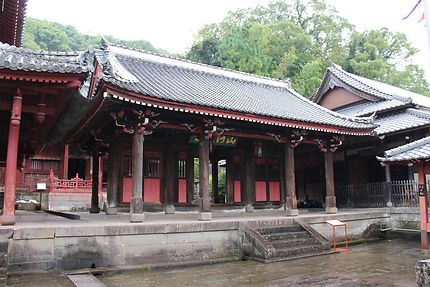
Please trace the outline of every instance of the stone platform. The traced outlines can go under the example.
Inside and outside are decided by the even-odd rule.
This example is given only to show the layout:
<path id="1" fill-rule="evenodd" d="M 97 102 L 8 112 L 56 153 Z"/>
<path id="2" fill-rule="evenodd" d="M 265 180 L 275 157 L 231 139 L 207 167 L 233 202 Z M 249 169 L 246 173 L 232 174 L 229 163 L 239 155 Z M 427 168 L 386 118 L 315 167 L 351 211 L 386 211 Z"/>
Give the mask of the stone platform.
<path id="1" fill-rule="evenodd" d="M 336 219 L 347 222 L 350 237 L 360 237 L 364 230 L 373 223 L 389 222 L 388 209 L 341 210 L 336 214 L 327 214 L 322 210 L 313 211 L 301 210 L 297 217 L 287 217 L 285 210 L 260 210 L 250 213 L 243 210 L 213 210 L 212 221 L 197 221 L 197 212 L 178 212 L 174 214 L 154 213 L 145 213 L 145 221 L 140 223 L 129 223 L 129 213 L 119 213 L 115 215 L 76 213 L 81 216 L 81 220 L 72 220 L 44 213 L 17 211 L 17 225 L 10 227 L 0 227 L 1 240 L 7 244 L 7 266 L 9 272 L 48 270 L 54 269 L 73 270 L 93 267 L 158 266 L 205 263 L 226 260 L 239 260 L 241 255 L 242 238 L 240 228 L 242 224 L 260 227 L 286 225 L 291 224 L 297 219 L 303 220 L 328 237 L 332 230 L 323 223 L 329 219 Z"/>

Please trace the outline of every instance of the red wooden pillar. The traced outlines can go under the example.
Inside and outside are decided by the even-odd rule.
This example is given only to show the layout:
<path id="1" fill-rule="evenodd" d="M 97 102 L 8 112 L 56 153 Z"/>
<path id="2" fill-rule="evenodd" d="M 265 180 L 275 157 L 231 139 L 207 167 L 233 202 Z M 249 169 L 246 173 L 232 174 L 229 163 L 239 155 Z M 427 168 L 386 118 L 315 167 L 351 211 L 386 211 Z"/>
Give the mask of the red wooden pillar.
<path id="1" fill-rule="evenodd" d="M 209 140 L 205 138 L 204 128 L 200 134 L 199 149 L 199 191 L 200 195 L 199 208 L 199 213 L 198 220 L 212 220 L 212 215 L 210 211 L 209 185 L 209 160 L 210 144 Z"/>
<path id="2" fill-rule="evenodd" d="M 420 164 L 418 168 L 418 182 L 419 186 L 420 218 L 421 240 L 421 249 L 429 249 L 430 238 L 429 234 L 427 230 L 427 226 L 429 222 L 428 215 L 428 195 L 425 178 L 424 165 Z"/>
<path id="3" fill-rule="evenodd" d="M 144 145 L 144 136 L 137 131 L 133 134 L 132 141 L 132 174 L 133 180 L 132 191 L 132 195 L 130 205 L 130 222 L 141 222 L 144 220 L 143 205 L 143 177 Z"/>
<path id="4" fill-rule="evenodd" d="M 324 152 L 325 173 L 326 189 L 326 213 L 337 213 L 336 200 L 335 192 L 334 179 L 333 157 L 333 152 L 327 151 L 328 152 Z"/>
<path id="5" fill-rule="evenodd" d="M 287 214 L 291 216 L 297 216 L 298 214 L 296 193 L 295 176 L 294 154 L 294 150 L 288 142 L 284 146 L 284 152 L 285 174 L 285 184 L 286 202 Z"/>
<path id="6" fill-rule="evenodd" d="M 18 88 L 13 99 L 9 128 L 7 152 L 6 164 L 4 194 L 4 198 L 3 213 L 0 220 L 2 225 L 12 225 L 16 223 L 15 214 L 15 194 L 17 167 L 19 137 L 22 103 L 22 96 L 20 91 Z"/>

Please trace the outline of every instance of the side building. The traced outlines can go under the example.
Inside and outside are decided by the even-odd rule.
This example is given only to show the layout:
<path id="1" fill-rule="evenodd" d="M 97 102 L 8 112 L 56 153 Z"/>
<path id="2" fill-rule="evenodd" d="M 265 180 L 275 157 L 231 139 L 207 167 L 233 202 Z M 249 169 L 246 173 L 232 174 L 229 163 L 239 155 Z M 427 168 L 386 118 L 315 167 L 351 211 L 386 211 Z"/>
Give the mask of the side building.
<path id="1" fill-rule="evenodd" d="M 373 117 L 376 128 L 374 137 L 362 138 L 343 150 L 343 156 L 339 157 L 338 167 L 342 166 L 345 171 L 344 180 L 339 180 L 336 185 L 356 185 L 368 183 L 388 181 L 409 180 L 417 179 L 417 172 L 414 166 L 381 164 L 375 157 L 383 155 L 384 151 L 424 138 L 430 134 L 430 98 L 419 94 L 415 93 L 380 82 L 355 75 L 347 72 L 337 65 L 332 65 L 327 70 L 321 85 L 313 99 L 315 103 L 344 115 L 356 117 Z"/>

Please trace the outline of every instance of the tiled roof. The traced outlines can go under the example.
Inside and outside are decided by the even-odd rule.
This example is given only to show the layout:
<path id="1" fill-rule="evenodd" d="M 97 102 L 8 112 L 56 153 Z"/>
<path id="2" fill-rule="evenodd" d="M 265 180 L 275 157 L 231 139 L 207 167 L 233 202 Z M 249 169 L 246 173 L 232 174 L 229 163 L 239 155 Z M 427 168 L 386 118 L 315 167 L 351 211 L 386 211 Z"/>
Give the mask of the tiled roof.
<path id="1" fill-rule="evenodd" d="M 97 60 L 103 67 L 103 80 L 126 90 L 169 101 L 238 112 L 242 113 L 303 122 L 307 122 L 353 129 L 370 129 L 374 126 L 369 119 L 360 119 L 344 116 L 324 108 L 306 99 L 290 88 L 289 83 L 282 81 L 195 63 L 187 61 L 109 44 L 104 42 L 101 50 L 96 51 Z"/>
<path id="2" fill-rule="evenodd" d="M 430 159 L 430 137 L 426 137 L 416 141 L 387 151 L 384 153 L 384 157 L 377 157 L 378 160 L 384 162 L 395 162 L 410 161 Z"/>
<path id="3" fill-rule="evenodd" d="M 376 112 L 380 112 L 390 110 L 396 108 L 405 106 L 405 103 L 401 101 L 394 99 L 390 99 L 392 100 L 387 100 L 376 102 L 367 101 L 363 102 L 350 106 L 344 108 L 336 109 L 336 112 L 346 115 L 356 117 L 366 116 L 372 114 Z"/>
<path id="4" fill-rule="evenodd" d="M 412 103 L 414 98 L 417 101 L 425 101 L 427 97 L 387 84 L 359 76 L 348 72 L 342 69 L 339 65 L 334 64 L 327 68 L 326 75 L 322 84 L 321 85 L 314 98 L 314 102 L 319 102 L 323 95 L 331 88 L 339 85 L 339 82 L 365 94 L 373 96 L 377 100 L 391 100 L 395 99 L 407 103 Z M 430 97 L 428 102 L 430 107 Z"/>
<path id="5" fill-rule="evenodd" d="M 394 132 L 430 125 L 430 113 L 425 111 L 421 111 L 416 109 L 409 108 L 404 110 L 382 115 L 384 116 L 376 116 L 375 123 L 380 126 L 375 129 L 376 134 L 381 135 Z"/>
<path id="6" fill-rule="evenodd" d="M 19 48 L 8 44 L 0 43 L 0 69 L 4 69 L 28 71 L 56 73 L 71 73 L 78 74 L 89 71 L 90 67 L 86 60 L 83 53 L 71 52 L 62 52 L 40 51 L 23 48 Z"/>

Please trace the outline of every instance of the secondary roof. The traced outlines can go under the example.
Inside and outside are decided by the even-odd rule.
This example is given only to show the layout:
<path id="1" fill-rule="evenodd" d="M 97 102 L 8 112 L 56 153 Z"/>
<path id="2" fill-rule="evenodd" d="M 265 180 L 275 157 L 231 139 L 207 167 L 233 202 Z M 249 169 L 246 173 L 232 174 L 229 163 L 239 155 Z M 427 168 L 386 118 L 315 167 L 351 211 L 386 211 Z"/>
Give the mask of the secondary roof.
<path id="1" fill-rule="evenodd" d="M 384 157 L 377 157 L 378 160 L 382 162 L 399 162 L 418 161 L 430 159 L 430 137 L 426 137 L 424 138 L 405 145 L 400 146 L 396 148 L 384 152 Z"/>

